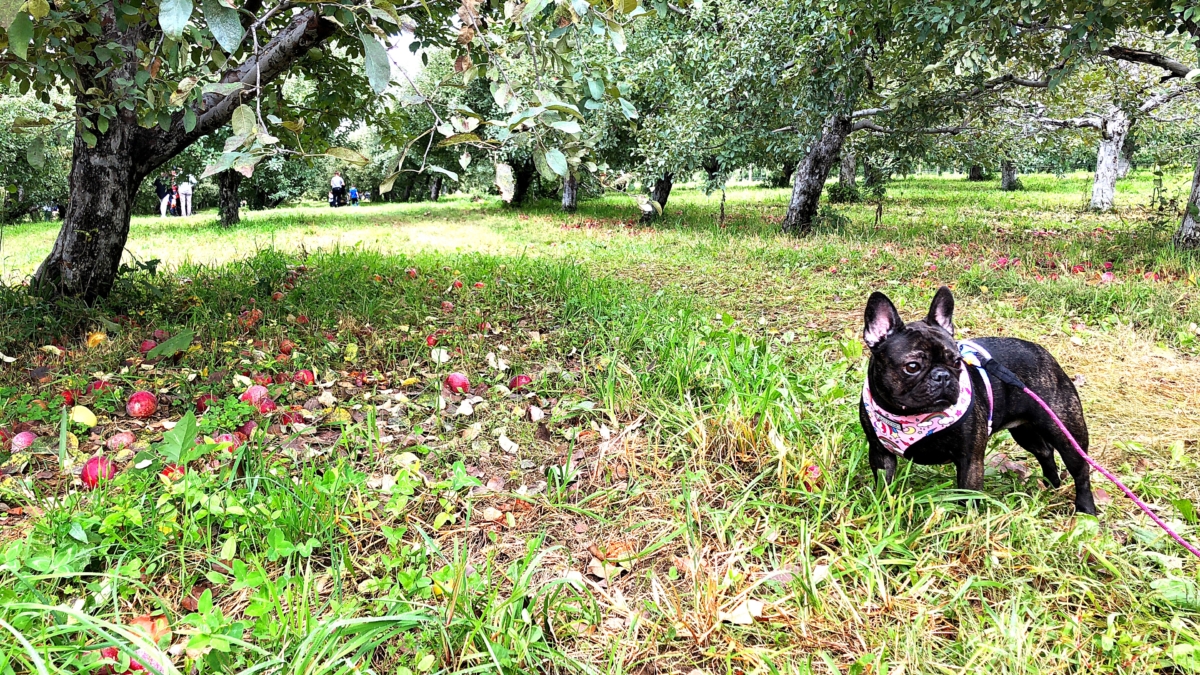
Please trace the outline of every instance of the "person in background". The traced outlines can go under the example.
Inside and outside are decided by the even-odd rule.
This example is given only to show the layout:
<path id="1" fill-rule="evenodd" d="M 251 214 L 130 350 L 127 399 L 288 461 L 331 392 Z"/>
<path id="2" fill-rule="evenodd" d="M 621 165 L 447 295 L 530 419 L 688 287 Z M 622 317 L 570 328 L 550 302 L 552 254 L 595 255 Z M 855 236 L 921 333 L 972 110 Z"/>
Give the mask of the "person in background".
<path id="1" fill-rule="evenodd" d="M 356 186 L 351 186 L 349 192 L 349 198 L 351 206 L 359 206 L 359 194 Z"/>
<path id="2" fill-rule="evenodd" d="M 341 176 L 339 171 L 335 171 L 333 178 L 331 180 L 331 187 L 334 198 L 334 205 L 335 207 L 344 205 L 345 185 L 345 181 Z"/>
<path id="3" fill-rule="evenodd" d="M 190 174 L 180 181 L 178 188 L 181 215 L 185 217 L 192 215 L 192 208 L 193 184 L 194 178 Z"/>
<path id="4" fill-rule="evenodd" d="M 170 187 L 170 193 L 169 197 L 170 201 L 169 210 L 169 214 L 176 217 L 180 216 L 180 200 L 178 186 L 173 183 Z"/>
<path id="5" fill-rule="evenodd" d="M 170 193 L 169 184 L 166 178 L 166 173 L 158 175 L 154 183 L 155 192 L 160 202 L 160 216 L 165 218 L 168 214 L 170 198 Z"/>

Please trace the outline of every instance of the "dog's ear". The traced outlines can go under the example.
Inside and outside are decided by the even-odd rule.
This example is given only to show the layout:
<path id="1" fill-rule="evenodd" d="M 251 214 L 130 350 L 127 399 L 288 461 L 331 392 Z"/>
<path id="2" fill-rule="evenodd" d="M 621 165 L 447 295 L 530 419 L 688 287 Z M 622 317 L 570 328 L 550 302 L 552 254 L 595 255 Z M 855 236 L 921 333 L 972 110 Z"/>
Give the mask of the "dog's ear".
<path id="1" fill-rule="evenodd" d="M 887 296 L 880 292 L 875 292 L 869 297 L 864 316 L 864 330 L 863 337 L 868 347 L 873 349 L 880 344 L 889 336 L 903 328 L 904 324 L 896 308 Z"/>
<path id="2" fill-rule="evenodd" d="M 954 300 L 950 288 L 943 286 L 935 293 L 926 321 L 929 325 L 940 327 L 949 333 L 952 338 L 955 334 L 955 328 L 953 323 Z"/>

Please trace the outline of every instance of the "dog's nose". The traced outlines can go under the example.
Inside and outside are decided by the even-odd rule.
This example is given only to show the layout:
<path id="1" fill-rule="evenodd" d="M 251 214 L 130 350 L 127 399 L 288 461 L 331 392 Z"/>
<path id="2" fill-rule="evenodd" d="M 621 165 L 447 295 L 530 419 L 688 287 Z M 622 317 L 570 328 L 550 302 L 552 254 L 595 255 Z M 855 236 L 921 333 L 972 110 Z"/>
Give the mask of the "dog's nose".
<path id="1" fill-rule="evenodd" d="M 942 386 L 946 386 L 952 381 L 952 377 L 948 370 L 941 368 L 936 368 L 931 374 L 931 378 L 934 383 Z"/>

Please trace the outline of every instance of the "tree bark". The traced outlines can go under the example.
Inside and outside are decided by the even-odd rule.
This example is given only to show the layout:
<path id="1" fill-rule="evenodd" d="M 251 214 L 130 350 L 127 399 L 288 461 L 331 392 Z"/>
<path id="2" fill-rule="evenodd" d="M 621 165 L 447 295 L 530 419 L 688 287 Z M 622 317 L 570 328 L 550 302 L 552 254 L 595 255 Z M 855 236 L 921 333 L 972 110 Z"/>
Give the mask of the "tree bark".
<path id="1" fill-rule="evenodd" d="M 133 198 L 143 179 L 201 138 L 228 122 L 237 107 L 254 96 L 253 90 L 246 89 L 234 95 L 208 94 L 192 109 L 196 121 L 192 131 L 185 130 L 185 112 L 175 112 L 168 127 L 140 128 L 133 111 L 119 109 L 118 119 L 110 122 L 108 131 L 98 135 L 95 147 L 90 149 L 82 138 L 83 125 L 77 125 L 66 215 L 54 246 L 35 274 L 30 285 L 49 294 L 77 297 L 88 302 L 107 295 L 115 282 L 129 229 Z M 223 83 L 267 84 L 286 71 L 298 59 L 337 30 L 338 25 L 321 17 L 314 9 L 298 11 L 287 26 L 271 37 L 255 57 L 251 56 L 221 77 Z M 127 23 L 117 18 L 117 3 L 106 3 L 101 12 L 99 41 L 117 44 L 129 54 L 156 40 L 157 26 L 146 22 Z M 107 92 L 124 89 L 117 80 L 134 80 L 140 65 L 139 59 L 127 58 L 117 68 L 80 68 L 75 82 L 79 92 L 95 87 Z"/>
<path id="2" fill-rule="evenodd" d="M 135 168 L 132 150 L 138 128 L 132 114 L 124 114 L 121 119 L 111 124 L 108 132 L 99 136 L 95 147 L 89 147 L 80 133 L 76 133 L 69 181 L 70 187 L 64 222 L 52 250 L 34 275 L 32 285 L 41 293 L 79 297 L 89 302 L 110 292 L 117 275 L 128 234 L 134 195 L 145 174 Z"/>
<path id="3" fill-rule="evenodd" d="M 649 197 L 650 201 L 656 202 L 664 213 L 673 185 L 673 172 L 667 171 L 660 178 L 656 180 Z M 640 219 L 642 223 L 648 223 L 653 221 L 657 217 L 658 213 L 652 206 L 648 206 L 644 211 Z"/>
<path id="4" fill-rule="evenodd" d="M 227 170 L 217 174 L 217 179 L 219 191 L 219 205 L 220 221 L 223 227 L 232 227 L 240 222 L 240 205 L 239 188 L 244 176 L 233 170 Z"/>
<path id="5" fill-rule="evenodd" d="M 845 151 L 842 155 L 840 164 L 839 183 L 843 188 L 852 189 L 856 187 L 857 158 L 853 152 Z"/>
<path id="6" fill-rule="evenodd" d="M 1001 163 L 1001 190 L 1006 191 L 1014 191 L 1020 189 L 1020 183 L 1018 177 L 1017 168 L 1014 162 L 1010 159 L 1004 159 Z"/>
<path id="7" fill-rule="evenodd" d="M 1115 187 L 1119 172 L 1118 166 L 1121 149 L 1131 126 L 1131 120 L 1118 109 L 1112 116 L 1104 120 L 1101 129 L 1101 139 L 1098 151 L 1090 208 L 1094 210 L 1103 211 L 1112 210 L 1114 201 Z"/>
<path id="8" fill-rule="evenodd" d="M 415 183 L 415 179 L 411 179 L 406 183 L 403 195 L 401 201 L 406 203 L 410 201 L 411 196 L 413 187 Z"/>
<path id="9" fill-rule="evenodd" d="M 1122 179 L 1126 177 L 1132 168 L 1132 156 L 1135 149 L 1131 134 L 1127 133 L 1124 141 L 1121 147 L 1117 162 L 1117 178 Z"/>
<path id="10" fill-rule="evenodd" d="M 846 116 L 833 116 L 826 121 L 820 134 L 796 169 L 792 197 L 782 225 L 783 231 L 803 235 L 811 230 L 812 220 L 817 213 L 820 197 L 827 177 L 840 152 L 846 138 L 851 131 L 852 123 L 851 118 Z"/>
<path id="11" fill-rule="evenodd" d="M 431 201 L 438 201 L 440 196 L 443 178 L 442 176 L 438 176 L 431 184 L 430 189 L 430 197 Z"/>
<path id="12" fill-rule="evenodd" d="M 1181 224 L 1173 239 L 1175 246 L 1185 249 L 1200 249 L 1200 158 L 1198 158 L 1195 169 L 1189 198 L 1185 208 Z"/>
<path id="13" fill-rule="evenodd" d="M 563 180 L 562 203 L 562 210 L 571 214 L 577 210 L 577 201 L 578 185 L 576 177 L 570 173 L 567 178 Z"/>
<path id="14" fill-rule="evenodd" d="M 969 169 L 968 176 L 968 181 L 984 181 L 987 179 L 983 167 L 979 165 L 971 165 Z"/>
<path id="15" fill-rule="evenodd" d="M 531 158 L 521 162 L 513 162 L 514 184 L 513 198 L 510 204 L 516 206 L 524 203 L 528 197 L 536 172 L 536 166 Z"/>

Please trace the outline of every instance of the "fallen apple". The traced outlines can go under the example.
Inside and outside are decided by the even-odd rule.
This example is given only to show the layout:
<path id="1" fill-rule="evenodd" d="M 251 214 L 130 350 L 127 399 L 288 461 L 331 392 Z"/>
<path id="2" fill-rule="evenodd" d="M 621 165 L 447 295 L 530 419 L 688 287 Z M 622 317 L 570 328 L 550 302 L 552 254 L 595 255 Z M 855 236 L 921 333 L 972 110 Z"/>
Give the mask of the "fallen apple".
<path id="1" fill-rule="evenodd" d="M 116 434 L 108 439 L 105 446 L 112 452 L 117 452 L 124 449 L 132 448 L 136 441 L 136 437 L 132 432 L 124 431 Z"/>
<path id="2" fill-rule="evenodd" d="M 437 338 L 433 335 L 429 335 L 431 336 L 427 336 L 426 341 L 427 346 L 432 347 L 437 346 L 438 342 Z"/>
<path id="3" fill-rule="evenodd" d="M 184 478 L 186 470 L 185 467 L 178 464 L 171 463 L 164 466 L 160 473 L 164 477 L 171 482 L 175 482 Z"/>
<path id="4" fill-rule="evenodd" d="M 157 410 L 157 401 L 156 397 L 153 393 L 146 391 L 137 391 L 131 395 L 127 402 L 126 409 L 127 413 L 131 416 L 138 419 L 146 419 L 154 415 Z"/>
<path id="5" fill-rule="evenodd" d="M 0 449 L 8 449 L 12 440 L 12 435 L 10 431 L 4 428 L 0 428 Z"/>
<path id="6" fill-rule="evenodd" d="M 240 396 L 240 400 L 251 404 L 257 406 L 261 401 L 269 396 L 269 392 L 266 387 L 259 384 L 257 384 L 250 387 Z"/>
<path id="7" fill-rule="evenodd" d="M 276 411 L 278 407 L 276 403 L 271 398 L 265 398 L 258 403 L 258 410 L 260 414 L 267 415 Z"/>
<path id="8" fill-rule="evenodd" d="M 455 279 L 452 284 L 453 288 L 457 289 L 461 289 L 463 286 L 463 284 L 461 280 Z"/>
<path id="9" fill-rule="evenodd" d="M 197 412 L 202 413 L 207 411 L 211 402 L 219 400 L 218 397 L 210 393 L 205 393 L 196 398 L 195 405 Z"/>
<path id="10" fill-rule="evenodd" d="M 85 389 L 85 393 L 92 394 L 108 390 L 114 387 L 111 383 L 104 380 L 96 380 L 88 385 Z"/>
<path id="11" fill-rule="evenodd" d="M 305 315 L 300 315 L 296 317 L 296 323 L 302 325 L 306 325 L 310 322 L 309 318 Z"/>
<path id="12" fill-rule="evenodd" d="M 144 355 L 148 353 L 158 346 L 157 342 L 153 340 L 144 340 L 140 345 L 139 349 L 140 353 Z"/>
<path id="13" fill-rule="evenodd" d="M 470 385 L 468 377 L 461 373 L 452 373 L 445 378 L 445 385 L 449 388 L 451 392 L 458 393 L 466 392 L 470 389 Z"/>
<path id="14" fill-rule="evenodd" d="M 36 434 L 29 431 L 24 431 L 13 436 L 11 440 L 11 449 L 14 453 L 26 450 L 33 445 L 37 438 Z"/>
<path id="15" fill-rule="evenodd" d="M 169 339 L 170 335 L 169 333 L 163 330 L 159 329 L 154 331 L 152 335 L 153 339 L 160 342 Z"/>
<path id="16" fill-rule="evenodd" d="M 315 374 L 310 369 L 303 369 L 298 371 L 294 374 L 292 379 L 294 383 L 304 385 L 306 386 L 311 385 L 315 382 Z"/>
<path id="17" fill-rule="evenodd" d="M 418 276 L 418 270 L 415 268 L 407 268 L 406 273 L 410 279 L 416 279 Z"/>
<path id="18" fill-rule="evenodd" d="M 474 284 L 474 288 L 478 289 L 482 289 L 486 286 L 484 282 L 475 282 Z"/>
<path id="19" fill-rule="evenodd" d="M 77 390 L 69 389 L 63 391 L 60 395 L 66 406 L 74 406 L 80 394 Z"/>
<path id="20" fill-rule="evenodd" d="M 295 347 L 294 342 L 288 339 L 284 339 L 280 344 L 280 354 L 291 355 Z"/>
<path id="21" fill-rule="evenodd" d="M 454 304 L 449 301 L 442 301 L 441 306 L 443 312 L 447 313 L 451 313 L 454 308 Z"/>
<path id="22" fill-rule="evenodd" d="M 246 438 L 249 438 L 259 426 L 256 421 L 251 420 L 246 422 L 235 430 L 235 433 L 239 433 Z"/>
<path id="23" fill-rule="evenodd" d="M 235 434 L 221 434 L 213 438 L 213 441 L 218 444 L 229 444 L 227 451 L 231 453 L 235 451 L 241 446 L 242 442 Z"/>
<path id="24" fill-rule="evenodd" d="M 258 385 L 267 386 L 273 383 L 273 378 L 270 374 L 262 373 L 255 373 L 251 378 L 254 383 Z"/>
<path id="25" fill-rule="evenodd" d="M 284 293 L 277 291 L 272 294 L 272 300 L 278 302 L 284 300 Z"/>
<path id="26" fill-rule="evenodd" d="M 285 384 L 290 381 L 289 376 L 285 373 L 276 373 L 274 377 L 274 384 Z"/>
<path id="27" fill-rule="evenodd" d="M 508 384 L 508 388 L 513 391 L 517 391 L 532 383 L 533 379 L 532 377 L 526 374 L 519 374 L 510 379 Z"/>
<path id="28" fill-rule="evenodd" d="M 100 456 L 88 459 L 84 466 L 80 477 L 83 484 L 89 490 L 94 489 L 103 481 L 111 480 L 115 475 L 116 471 L 111 461 L 107 457 Z"/>

